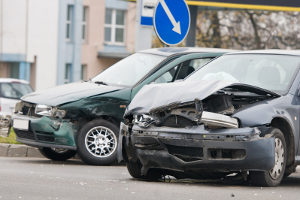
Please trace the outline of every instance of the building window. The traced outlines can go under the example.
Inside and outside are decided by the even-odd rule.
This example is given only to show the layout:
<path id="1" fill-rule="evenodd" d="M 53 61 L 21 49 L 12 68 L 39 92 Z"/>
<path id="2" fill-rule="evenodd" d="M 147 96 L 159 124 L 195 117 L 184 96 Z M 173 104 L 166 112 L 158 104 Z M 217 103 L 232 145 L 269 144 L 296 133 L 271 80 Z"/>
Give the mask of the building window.
<path id="1" fill-rule="evenodd" d="M 67 7 L 67 11 L 66 26 L 66 39 L 69 41 L 71 41 L 73 36 L 73 26 L 74 10 L 74 6 L 72 5 L 68 5 Z"/>
<path id="2" fill-rule="evenodd" d="M 14 78 L 19 79 L 20 70 L 19 63 L 9 63 L 10 71 L 10 78 Z"/>
<path id="3" fill-rule="evenodd" d="M 87 80 L 87 65 L 86 64 L 82 64 L 81 67 L 81 80 Z"/>
<path id="4" fill-rule="evenodd" d="M 111 9 L 107 8 L 106 10 L 105 17 L 105 41 L 106 43 L 111 44 L 124 45 L 125 31 L 125 11 L 123 10 Z"/>
<path id="5" fill-rule="evenodd" d="M 87 25 L 88 13 L 88 7 L 86 6 L 83 7 L 82 23 L 82 34 L 81 36 L 83 41 L 86 42 L 87 42 L 87 27 L 88 23 Z"/>
<path id="6" fill-rule="evenodd" d="M 68 83 L 72 82 L 72 64 L 68 63 L 65 65 L 65 71 L 64 82 L 65 84 Z"/>

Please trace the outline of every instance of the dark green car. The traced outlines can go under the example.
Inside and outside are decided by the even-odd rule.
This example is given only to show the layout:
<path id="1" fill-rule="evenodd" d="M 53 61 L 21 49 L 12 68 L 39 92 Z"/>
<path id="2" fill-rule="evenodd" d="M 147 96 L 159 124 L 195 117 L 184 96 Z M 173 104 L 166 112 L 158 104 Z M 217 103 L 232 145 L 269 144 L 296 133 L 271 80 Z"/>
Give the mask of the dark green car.
<path id="1" fill-rule="evenodd" d="M 154 82 L 158 83 L 171 82 L 182 79 L 214 58 L 219 56 L 228 51 L 223 49 L 175 48 L 160 48 L 147 50 L 136 53 L 120 61 L 107 69 L 89 81 L 69 84 L 56 87 L 24 96 L 16 106 L 13 118 L 13 128 L 17 136 L 18 141 L 28 145 L 38 147 L 43 155 L 48 158 L 54 160 L 65 160 L 74 156 L 77 152 L 83 161 L 88 164 L 101 165 L 111 164 L 116 161 L 119 129 L 120 124 L 126 107 L 134 96 L 143 86 Z"/>

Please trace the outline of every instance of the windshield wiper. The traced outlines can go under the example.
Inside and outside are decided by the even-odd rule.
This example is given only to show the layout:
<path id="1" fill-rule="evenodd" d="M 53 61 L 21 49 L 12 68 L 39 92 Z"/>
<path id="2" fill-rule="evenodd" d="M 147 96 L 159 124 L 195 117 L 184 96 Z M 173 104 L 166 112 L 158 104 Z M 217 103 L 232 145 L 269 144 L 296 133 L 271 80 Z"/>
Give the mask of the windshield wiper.
<path id="1" fill-rule="evenodd" d="M 102 81 L 96 81 L 93 83 L 104 85 L 108 85 L 108 84 Z"/>

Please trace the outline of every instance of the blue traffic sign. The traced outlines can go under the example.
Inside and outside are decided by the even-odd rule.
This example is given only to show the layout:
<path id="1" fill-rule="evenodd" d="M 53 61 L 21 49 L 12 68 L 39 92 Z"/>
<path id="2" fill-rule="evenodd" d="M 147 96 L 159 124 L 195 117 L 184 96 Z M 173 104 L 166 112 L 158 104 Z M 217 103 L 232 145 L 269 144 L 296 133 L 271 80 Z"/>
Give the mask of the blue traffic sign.
<path id="1" fill-rule="evenodd" d="M 159 0 L 154 14 L 153 22 L 155 30 L 157 34 L 161 41 L 168 45 L 175 45 L 183 41 L 188 33 L 190 24 L 190 16 L 189 9 L 185 1 L 186 0 Z"/>

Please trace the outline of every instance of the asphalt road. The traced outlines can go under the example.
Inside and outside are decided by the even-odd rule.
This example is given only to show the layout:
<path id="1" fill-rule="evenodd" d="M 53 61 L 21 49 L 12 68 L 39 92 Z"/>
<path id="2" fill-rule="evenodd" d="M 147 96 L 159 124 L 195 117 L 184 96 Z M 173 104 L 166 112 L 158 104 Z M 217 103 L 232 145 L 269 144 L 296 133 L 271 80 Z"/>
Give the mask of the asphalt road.
<path id="1" fill-rule="evenodd" d="M 75 160 L 64 162 L 53 162 L 44 159 L 28 158 L 20 158 L 0 157 L 0 199 L 6 200 L 15 199 L 29 200 L 42 199 L 48 200 L 69 199 L 73 199 L 122 200 L 161 200 L 197 200 L 201 199 L 208 200 L 226 199 L 235 200 L 239 199 L 241 200 L 254 199 L 272 200 L 281 199 L 296 200 L 300 200 L 300 168 L 298 167 L 297 173 L 295 173 L 285 180 L 279 187 L 273 188 L 267 188 L 255 187 L 229 180 L 225 181 L 189 180 L 181 180 L 181 181 L 170 179 L 160 182 L 145 182 L 132 179 L 124 166 L 89 166 Z"/>

